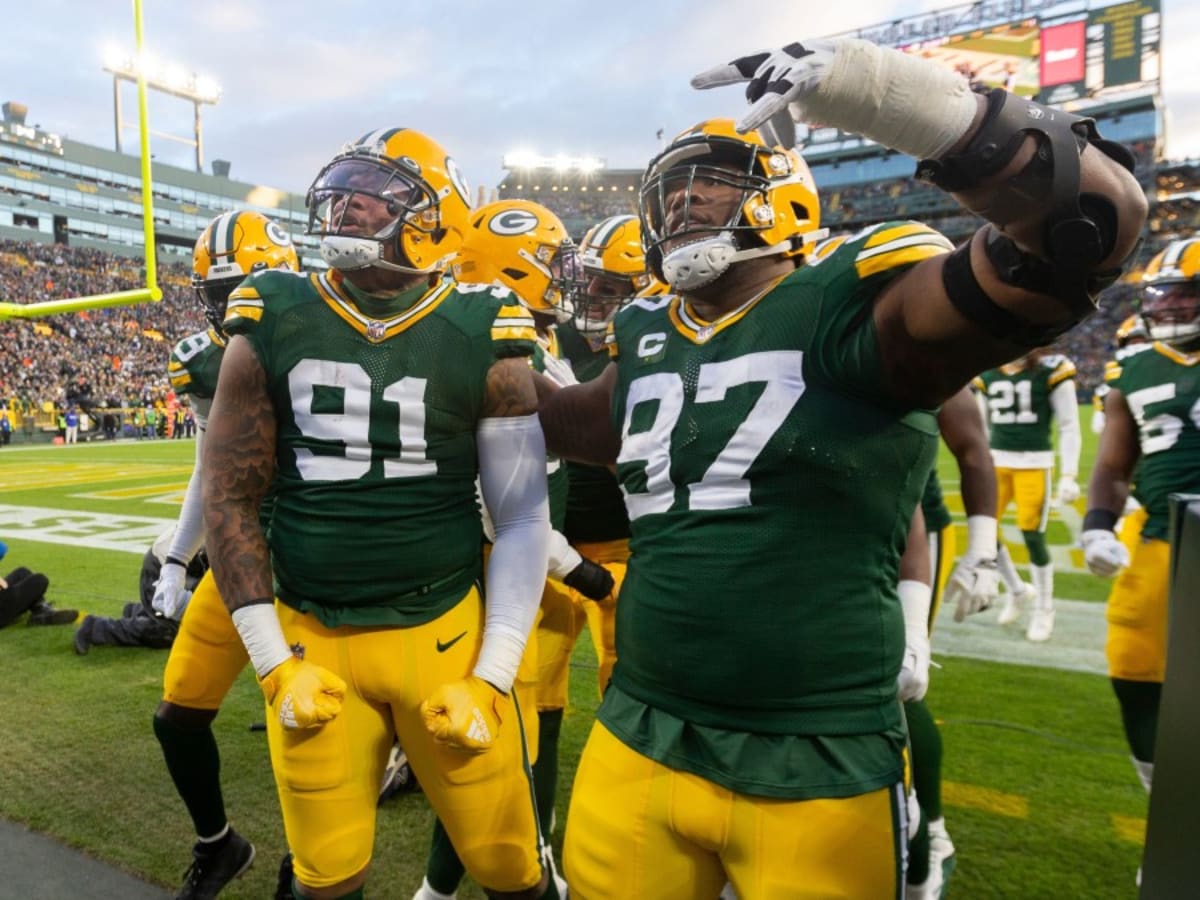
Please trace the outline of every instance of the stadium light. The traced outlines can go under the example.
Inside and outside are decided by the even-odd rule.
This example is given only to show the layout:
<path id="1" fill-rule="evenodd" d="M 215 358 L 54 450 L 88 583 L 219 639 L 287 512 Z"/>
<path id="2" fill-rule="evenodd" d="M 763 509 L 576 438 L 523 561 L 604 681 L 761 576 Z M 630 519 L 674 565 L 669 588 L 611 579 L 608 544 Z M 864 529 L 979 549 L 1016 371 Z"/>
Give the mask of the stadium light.
<path id="1" fill-rule="evenodd" d="M 196 172 L 203 172 L 202 130 L 200 109 L 202 104 L 216 105 L 221 96 L 221 88 L 214 79 L 191 72 L 178 62 L 157 59 L 143 52 L 134 57 L 111 45 L 103 49 L 103 69 L 113 75 L 115 146 L 116 152 L 122 152 L 121 132 L 124 125 L 121 120 L 120 81 L 137 82 L 140 76 L 148 88 L 192 102 L 194 109 L 193 139 L 189 139 L 155 131 L 155 135 L 188 144 L 195 148 Z"/>
<path id="2" fill-rule="evenodd" d="M 554 156 L 544 156 L 528 150 L 519 150 L 504 154 L 502 164 L 507 170 L 543 170 L 559 173 L 576 172 L 587 175 L 592 174 L 605 168 L 605 160 L 597 157 L 585 156 L 572 156 L 565 154 L 558 154 Z"/>

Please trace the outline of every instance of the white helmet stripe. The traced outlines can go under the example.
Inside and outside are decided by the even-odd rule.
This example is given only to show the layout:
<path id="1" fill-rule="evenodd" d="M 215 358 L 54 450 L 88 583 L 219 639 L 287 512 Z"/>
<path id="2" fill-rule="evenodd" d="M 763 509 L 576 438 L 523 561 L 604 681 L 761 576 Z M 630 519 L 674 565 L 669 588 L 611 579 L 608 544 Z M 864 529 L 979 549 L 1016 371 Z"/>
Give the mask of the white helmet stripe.
<path id="1" fill-rule="evenodd" d="M 637 218 L 632 215 L 618 215 L 610 218 L 599 225 L 596 234 L 594 235 L 591 243 L 598 248 L 604 248 L 617 230 L 625 224 Z"/>
<path id="2" fill-rule="evenodd" d="M 234 225 L 240 212 L 228 212 L 223 214 L 212 224 L 209 239 L 209 252 L 213 259 L 230 255 L 234 251 L 233 242 Z"/>

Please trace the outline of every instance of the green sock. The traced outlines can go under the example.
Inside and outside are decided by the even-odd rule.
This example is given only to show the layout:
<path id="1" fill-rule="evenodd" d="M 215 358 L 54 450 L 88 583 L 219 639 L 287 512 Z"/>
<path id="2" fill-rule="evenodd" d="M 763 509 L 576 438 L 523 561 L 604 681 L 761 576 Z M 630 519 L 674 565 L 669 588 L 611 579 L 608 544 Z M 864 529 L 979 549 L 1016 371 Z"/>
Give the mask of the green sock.
<path id="1" fill-rule="evenodd" d="M 433 889 L 441 894 L 454 894 L 465 873 L 465 869 L 441 822 L 438 818 L 434 825 L 430 849 L 426 867 L 426 878 Z"/>
<path id="2" fill-rule="evenodd" d="M 551 825 L 555 804 L 558 774 L 558 760 L 557 751 L 563 715 L 563 709 L 539 711 L 539 725 L 538 758 L 532 769 L 537 811 L 543 839 L 549 845 Z"/>
<path id="3" fill-rule="evenodd" d="M 1045 533 L 1036 531 L 1021 531 L 1028 551 L 1031 564 L 1035 566 L 1044 566 L 1051 562 L 1047 546 Z"/>
<path id="4" fill-rule="evenodd" d="M 923 814 L 916 834 L 908 846 L 908 867 L 906 879 L 909 884 L 921 884 L 929 878 L 930 846 L 927 824 L 928 818 Z"/>
<path id="5" fill-rule="evenodd" d="M 184 728 L 156 715 L 153 721 L 154 732 L 160 744 L 169 773 L 192 819 L 198 837 L 212 837 L 226 827 L 227 822 L 219 776 L 220 768 L 220 756 L 211 726 L 192 729 Z"/>
<path id="6" fill-rule="evenodd" d="M 940 732 L 925 702 L 921 700 L 905 702 L 905 715 L 907 720 L 912 758 L 913 782 L 918 801 L 925 816 L 930 820 L 942 818 L 941 775 L 943 748 Z"/>
<path id="7" fill-rule="evenodd" d="M 1162 684 L 1157 682 L 1141 682 L 1112 678 L 1112 686 L 1119 702 L 1124 729 L 1132 755 L 1142 762 L 1153 762 Z"/>

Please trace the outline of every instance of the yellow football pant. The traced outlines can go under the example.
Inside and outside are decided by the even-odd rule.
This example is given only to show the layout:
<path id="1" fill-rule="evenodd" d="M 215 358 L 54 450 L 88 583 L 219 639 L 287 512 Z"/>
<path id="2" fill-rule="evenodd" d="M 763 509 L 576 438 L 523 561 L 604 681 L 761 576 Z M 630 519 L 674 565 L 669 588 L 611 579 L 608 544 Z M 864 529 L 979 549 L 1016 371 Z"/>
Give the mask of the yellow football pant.
<path id="1" fill-rule="evenodd" d="M 486 752 L 475 756 L 435 743 L 421 722 L 419 707 L 438 685 L 470 675 L 482 641 L 483 607 L 478 591 L 473 588 L 457 605 L 430 623 L 406 628 L 325 628 L 316 618 L 276 604 L 287 642 L 303 646 L 305 659 L 338 674 L 348 684 L 341 714 L 317 730 L 285 730 L 274 716 L 268 716 L 268 736 L 288 844 L 294 854 L 296 878 L 306 887 L 327 887 L 358 874 L 369 864 L 373 848 L 378 791 L 394 730 L 424 791 L 472 878 L 493 891 L 510 892 L 528 889 L 542 878 L 540 843 L 518 705 L 510 699 L 501 710 L 502 726 L 495 744 Z"/>
<path id="2" fill-rule="evenodd" d="M 1166 540 L 1141 540 L 1132 547 L 1131 563 L 1117 578 L 1109 595 L 1106 612 L 1108 627 L 1106 651 L 1110 677 L 1129 681 L 1162 682 L 1165 677 L 1170 546 Z"/>
<path id="3" fill-rule="evenodd" d="M 598 661 L 598 687 L 601 695 L 607 685 L 616 661 L 615 638 L 615 602 L 594 602 L 555 579 L 548 579 L 544 593 L 537 627 L 538 661 L 537 706 L 539 710 L 565 709 L 568 703 L 570 659 L 576 642 L 586 621 Z M 618 593 L 625 575 L 629 553 L 627 540 L 597 543 L 582 543 L 574 545 L 580 554 L 606 568 L 614 578 L 614 596 Z"/>
<path id="4" fill-rule="evenodd" d="M 165 666 L 163 699 L 178 706 L 206 710 L 217 710 L 236 679 L 248 662 L 247 653 L 215 584 L 211 569 L 203 577 L 197 586 L 185 611 Z"/>
<path id="5" fill-rule="evenodd" d="M 1017 525 L 1023 531 L 1045 531 L 1049 518 L 1051 493 L 1050 489 L 1051 469 L 1017 469 L 996 467 L 997 491 L 997 518 L 1002 518 L 1010 502 L 1015 498 L 1017 507 L 1016 516 Z"/>
<path id="6" fill-rule="evenodd" d="M 671 769 L 630 749 L 598 722 L 594 725 L 577 772 L 565 836 L 564 863 L 572 900 L 692 900 L 717 897 L 726 881 L 732 882 L 740 900 L 883 900 L 900 896 L 904 836 L 903 789 L 899 784 L 852 798 L 789 801 L 739 795 L 698 776 Z"/>

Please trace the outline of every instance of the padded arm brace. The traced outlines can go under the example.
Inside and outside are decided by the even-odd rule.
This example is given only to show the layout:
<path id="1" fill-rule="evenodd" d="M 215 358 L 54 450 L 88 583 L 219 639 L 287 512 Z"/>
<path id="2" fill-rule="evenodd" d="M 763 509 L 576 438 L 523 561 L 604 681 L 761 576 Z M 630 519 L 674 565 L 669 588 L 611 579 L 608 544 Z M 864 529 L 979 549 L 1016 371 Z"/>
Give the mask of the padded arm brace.
<path id="1" fill-rule="evenodd" d="M 547 572 L 550 527 L 546 472 L 546 446 L 537 414 L 520 417 L 487 418 L 480 421 L 476 433 L 481 493 L 495 525 L 495 539 L 488 565 L 485 627 L 482 647 L 473 673 L 506 694 L 510 690 L 540 603 Z"/>
<path id="2" fill-rule="evenodd" d="M 1005 235 L 994 232 L 988 239 L 988 254 L 1003 282 L 1059 298 L 1069 309 L 1075 322 L 1094 311 L 1094 297 L 1120 275 L 1120 268 L 1097 273 L 1096 266 L 1112 252 L 1118 229 L 1117 212 L 1111 201 L 1100 195 L 1080 192 L 1080 154 L 1089 143 L 1131 172 L 1134 157 L 1123 145 L 1100 138 L 1094 120 L 1047 107 L 997 88 L 988 92 L 988 108 L 981 127 L 962 153 L 919 162 L 916 176 L 952 193 L 967 190 L 1002 171 L 1012 160 L 1029 134 L 1035 137 L 1038 151 L 1024 169 L 999 186 L 988 209 L 975 210 L 1002 229 L 1008 223 L 1040 213 L 1044 216 L 1044 260 L 1023 250 Z"/>

